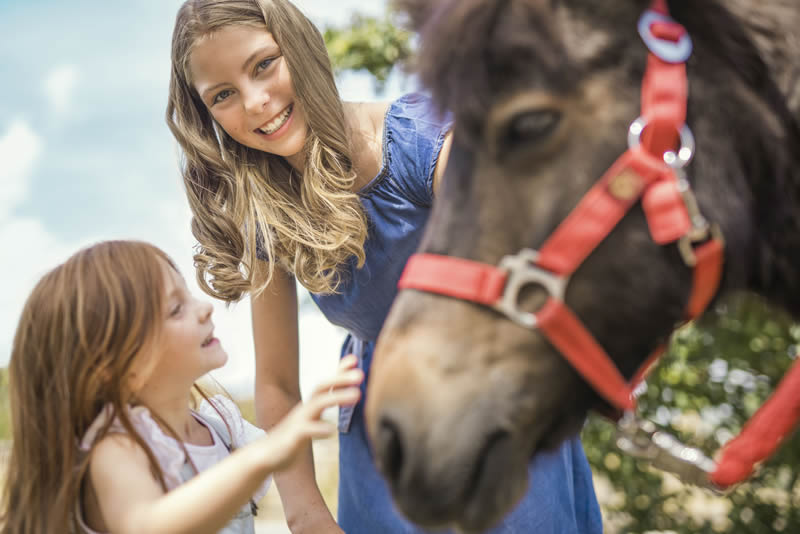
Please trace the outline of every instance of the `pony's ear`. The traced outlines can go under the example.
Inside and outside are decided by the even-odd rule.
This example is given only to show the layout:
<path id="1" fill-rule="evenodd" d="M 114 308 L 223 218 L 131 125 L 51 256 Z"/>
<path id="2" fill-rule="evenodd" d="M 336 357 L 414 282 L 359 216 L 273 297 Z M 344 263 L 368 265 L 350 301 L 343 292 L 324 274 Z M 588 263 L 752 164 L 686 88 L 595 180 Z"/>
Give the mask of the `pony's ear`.
<path id="1" fill-rule="evenodd" d="M 391 6 L 394 10 L 406 15 L 409 19 L 410 29 L 415 31 L 419 31 L 430 17 L 437 7 L 444 0 L 391 0 Z"/>

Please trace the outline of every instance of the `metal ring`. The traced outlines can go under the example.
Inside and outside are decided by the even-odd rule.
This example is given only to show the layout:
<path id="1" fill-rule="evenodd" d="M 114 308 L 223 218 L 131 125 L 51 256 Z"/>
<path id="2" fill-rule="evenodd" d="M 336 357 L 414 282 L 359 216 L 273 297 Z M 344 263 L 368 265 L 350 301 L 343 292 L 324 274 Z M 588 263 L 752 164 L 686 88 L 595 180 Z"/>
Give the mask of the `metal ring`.
<path id="1" fill-rule="evenodd" d="M 651 27 L 653 23 L 658 22 L 677 23 L 672 18 L 652 10 L 648 10 L 643 13 L 638 22 L 638 31 L 644 42 L 650 51 L 664 61 L 670 63 L 682 63 L 688 60 L 691 55 L 693 47 L 691 38 L 686 30 L 677 42 L 661 39 L 655 36 L 652 32 Z"/>
<path id="2" fill-rule="evenodd" d="M 680 141 L 681 145 L 677 152 L 673 151 L 668 151 L 663 154 L 663 159 L 666 164 L 675 169 L 679 169 L 685 167 L 692 160 L 695 150 L 695 140 L 690 128 L 684 123 L 679 130 Z M 648 123 L 647 119 L 641 116 L 631 123 L 628 133 L 628 146 L 632 149 L 640 145 L 641 139 L 641 135 Z"/>
<path id="3" fill-rule="evenodd" d="M 502 313 L 521 326 L 532 329 L 538 326 L 538 312 L 531 312 L 520 310 L 518 300 L 522 288 L 529 285 L 537 285 L 543 288 L 550 297 L 563 301 L 569 277 L 563 277 L 542 268 L 537 265 L 539 254 L 538 250 L 524 249 L 516 254 L 503 257 L 499 264 L 499 268 L 507 271 L 508 276 L 502 296 L 492 307 L 497 311 Z"/>

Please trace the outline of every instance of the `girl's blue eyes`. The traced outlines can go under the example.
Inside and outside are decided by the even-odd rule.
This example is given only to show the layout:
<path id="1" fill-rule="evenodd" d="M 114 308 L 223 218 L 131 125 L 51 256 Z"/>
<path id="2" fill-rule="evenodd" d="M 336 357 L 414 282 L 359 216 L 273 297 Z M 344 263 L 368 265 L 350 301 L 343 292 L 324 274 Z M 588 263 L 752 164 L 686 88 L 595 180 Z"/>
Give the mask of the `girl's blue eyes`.
<path id="1" fill-rule="evenodd" d="M 277 58 L 267 58 L 258 63 L 256 67 L 256 73 L 258 73 L 264 70 L 270 66 L 270 64 Z"/>
<path id="2" fill-rule="evenodd" d="M 213 100 L 212 105 L 215 104 L 222 102 L 232 94 L 232 91 L 228 89 L 225 89 L 216 94 Z"/>
<path id="3" fill-rule="evenodd" d="M 255 74 L 257 75 L 266 70 L 279 56 L 264 59 L 256 65 Z M 229 89 L 224 89 L 215 95 L 212 101 L 212 106 L 222 102 L 232 95 L 233 91 Z"/>

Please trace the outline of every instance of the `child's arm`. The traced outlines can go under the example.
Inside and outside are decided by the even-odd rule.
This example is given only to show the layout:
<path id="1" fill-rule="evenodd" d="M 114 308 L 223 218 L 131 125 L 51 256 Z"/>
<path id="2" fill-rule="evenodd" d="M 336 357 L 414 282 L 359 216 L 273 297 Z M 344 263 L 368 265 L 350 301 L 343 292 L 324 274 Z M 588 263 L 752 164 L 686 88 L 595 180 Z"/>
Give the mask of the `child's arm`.
<path id="1" fill-rule="evenodd" d="M 311 439 L 330 435 L 335 427 L 319 418 L 324 409 L 339 404 L 351 404 L 357 401 L 360 393 L 356 387 L 364 377 L 360 370 L 352 369 L 354 359 L 343 359 L 339 372 L 333 379 L 318 386 L 309 401 L 296 407 L 266 436 L 235 451 L 221 462 L 196 476 L 186 483 L 165 494 L 151 473 L 145 453 L 129 436 L 111 435 L 103 439 L 94 450 L 90 466 L 90 478 L 107 530 L 112 534 L 142 533 L 218 533 L 248 501 L 268 475 L 289 465 L 306 442 Z"/>

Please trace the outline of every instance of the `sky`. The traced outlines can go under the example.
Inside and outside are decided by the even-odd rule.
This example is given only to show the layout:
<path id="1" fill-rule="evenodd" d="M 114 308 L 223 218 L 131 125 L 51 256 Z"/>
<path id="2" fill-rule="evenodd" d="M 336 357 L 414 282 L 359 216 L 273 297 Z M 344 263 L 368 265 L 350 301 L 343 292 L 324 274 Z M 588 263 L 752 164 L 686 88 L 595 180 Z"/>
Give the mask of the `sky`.
<path id="1" fill-rule="evenodd" d="M 194 283 L 189 211 L 178 168 L 178 151 L 164 120 L 168 84 L 170 39 L 179 0 L 132 0 L 124 2 L 92 0 L 0 0 L 0 273 L 5 286 L 0 292 L 0 367 L 8 364 L 14 332 L 24 301 L 40 277 L 80 248 L 104 239 L 136 239 L 152 242 L 174 258 L 195 294 L 208 299 Z M 253 386 L 253 351 L 248 299 L 229 307 L 216 300 L 214 313 L 215 331 L 229 354 L 229 363 L 213 376 L 236 396 L 250 396 Z M 303 289 L 300 293 L 301 388 L 305 392 L 334 369 L 344 331 L 327 323 Z M 375 16 L 385 11 L 385 0 L 296 0 L 296 4 L 320 27 L 345 24 L 355 12 Z M 340 76 L 337 82 L 344 100 L 374 100 L 397 97 L 408 84 L 398 74 L 380 97 L 375 95 L 371 78 L 366 74 L 350 73 Z"/>

